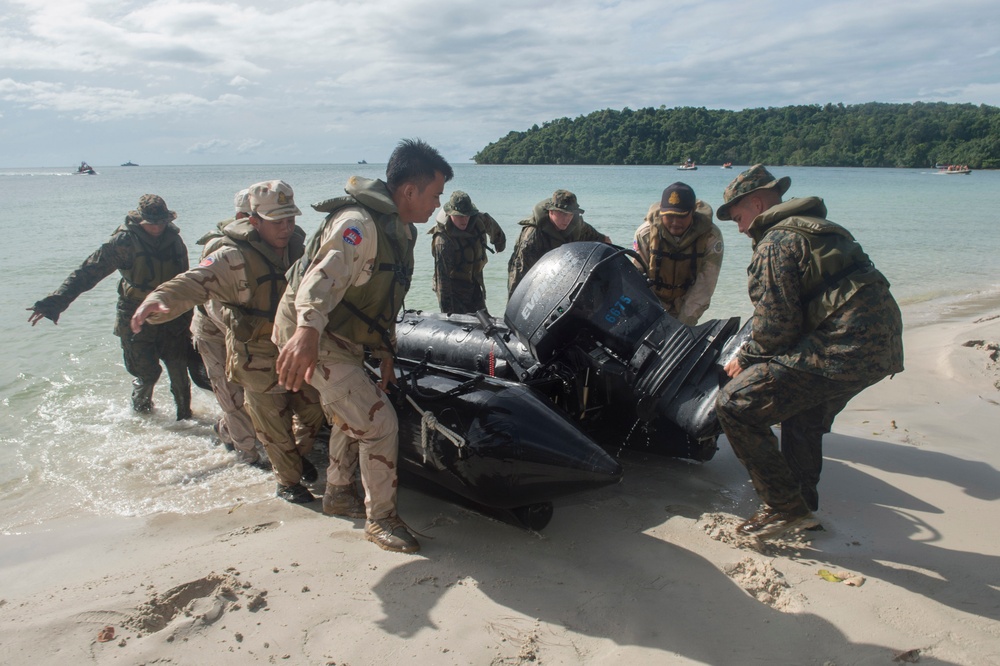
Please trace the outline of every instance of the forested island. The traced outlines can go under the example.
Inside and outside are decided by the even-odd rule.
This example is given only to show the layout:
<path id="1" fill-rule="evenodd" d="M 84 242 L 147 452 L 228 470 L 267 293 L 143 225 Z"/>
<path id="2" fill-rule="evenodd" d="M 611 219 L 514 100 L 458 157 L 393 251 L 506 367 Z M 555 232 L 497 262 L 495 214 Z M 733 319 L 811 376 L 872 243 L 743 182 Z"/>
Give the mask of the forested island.
<path id="1" fill-rule="evenodd" d="M 689 159 L 697 163 L 716 164 L 724 163 L 811 166 L 886 167 L 920 168 L 941 164 L 963 164 L 975 169 L 1000 168 L 1000 108 L 986 105 L 915 102 L 911 104 L 868 103 L 855 105 L 835 104 L 758 108 L 735 111 L 689 107 L 601 110 L 574 119 L 560 118 L 520 132 L 514 131 L 479 151 L 473 158 L 478 164 L 565 164 L 652 165 L 679 164 Z"/>

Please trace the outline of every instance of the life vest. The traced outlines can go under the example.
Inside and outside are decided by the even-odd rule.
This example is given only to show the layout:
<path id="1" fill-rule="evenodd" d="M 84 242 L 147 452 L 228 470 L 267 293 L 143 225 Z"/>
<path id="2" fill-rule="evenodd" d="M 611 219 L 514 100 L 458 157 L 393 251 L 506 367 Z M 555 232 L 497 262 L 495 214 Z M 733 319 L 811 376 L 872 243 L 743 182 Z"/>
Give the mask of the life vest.
<path id="1" fill-rule="evenodd" d="M 175 225 L 170 222 L 160 237 L 154 237 L 144 231 L 139 225 L 139 221 L 127 216 L 126 223 L 118 228 L 115 233 L 126 233 L 131 240 L 133 251 L 133 259 L 130 267 L 120 269 L 121 279 L 118 286 L 118 292 L 121 299 L 137 306 L 151 292 L 162 283 L 187 270 L 189 266 L 186 248 Z"/>
<path id="2" fill-rule="evenodd" d="M 459 230 L 447 217 L 444 223 L 438 222 L 430 232 L 434 237 L 443 236 L 450 242 L 449 251 L 453 260 L 451 264 L 453 268 L 444 277 L 454 280 L 459 280 L 467 282 L 477 282 L 487 262 L 487 254 L 485 237 L 487 232 L 480 214 L 471 217 L 465 230 Z"/>
<path id="3" fill-rule="evenodd" d="M 531 219 L 520 220 L 519 224 L 526 227 L 533 227 L 536 231 L 536 241 L 541 249 L 547 252 L 568 243 L 583 240 L 594 240 L 586 234 L 587 228 L 580 214 L 574 214 L 573 218 L 565 230 L 560 230 L 550 221 L 546 205 L 551 200 L 545 199 L 534 206 Z"/>
<path id="4" fill-rule="evenodd" d="M 261 340 L 270 340 L 276 311 L 287 284 L 286 274 L 291 264 L 303 256 L 304 233 L 296 226 L 287 246 L 287 259 L 263 241 L 248 219 L 242 219 L 231 223 L 224 228 L 222 237 L 215 242 L 217 247 L 224 245 L 235 247 L 240 250 L 245 262 L 244 268 L 251 292 L 251 298 L 248 303 L 239 305 L 223 303 L 223 320 L 236 341 L 244 343 Z"/>
<path id="5" fill-rule="evenodd" d="M 652 289 L 663 303 L 671 304 L 683 297 L 696 281 L 700 267 L 708 253 L 708 243 L 713 240 L 711 216 L 711 208 L 699 201 L 698 206 L 694 212 L 691 226 L 680 239 L 676 239 L 668 234 L 660 224 L 658 217 L 659 205 L 657 204 L 654 219 L 646 218 L 650 221 L 649 242 L 649 258 L 648 275 Z"/>
<path id="6" fill-rule="evenodd" d="M 326 331 L 372 349 L 393 349 L 392 332 L 395 321 L 411 282 L 414 264 L 413 252 L 417 236 L 408 237 L 406 225 L 399 220 L 398 211 L 384 183 L 352 176 L 346 189 L 349 194 L 312 205 L 317 211 L 329 213 L 324 223 L 313 237 L 294 273 L 294 290 L 321 246 L 324 233 L 339 212 L 346 207 L 362 207 L 372 216 L 377 234 L 377 250 L 371 278 L 365 284 L 349 286 L 342 299 L 329 314 Z"/>
<path id="7" fill-rule="evenodd" d="M 793 199 L 766 210 L 760 229 L 754 230 L 755 246 L 768 234 L 778 229 L 794 232 L 806 239 L 811 257 L 802 276 L 801 301 L 805 318 L 804 327 L 806 332 L 814 330 L 831 314 L 840 308 L 859 290 L 866 285 L 881 282 L 888 286 L 888 280 L 883 276 L 847 229 L 820 216 L 826 213 L 825 205 L 818 198 L 810 197 L 806 199 Z M 770 226 L 765 225 L 776 217 L 780 220 Z M 799 211 L 812 214 L 800 215 Z"/>

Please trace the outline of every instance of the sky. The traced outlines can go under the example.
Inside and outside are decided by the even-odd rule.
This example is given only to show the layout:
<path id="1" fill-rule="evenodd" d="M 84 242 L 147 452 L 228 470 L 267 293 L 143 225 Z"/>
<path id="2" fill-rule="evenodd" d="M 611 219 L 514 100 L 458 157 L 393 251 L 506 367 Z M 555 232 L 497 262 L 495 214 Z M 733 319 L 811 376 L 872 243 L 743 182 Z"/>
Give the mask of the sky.
<path id="1" fill-rule="evenodd" d="M 931 101 L 1000 105 L 1000 3 L 995 0 L 831 0 L 621 0 L 587 1 L 355 0 L 210 2 L 191 0 L 0 0 L 0 167 L 73 165 L 84 159 L 95 165 L 114 165 L 129 160 L 142 164 L 384 163 L 400 138 L 419 137 L 435 146 L 453 163 L 464 163 L 491 141 L 546 121 L 606 109 L 690 106 L 734 110 L 804 104 Z"/>

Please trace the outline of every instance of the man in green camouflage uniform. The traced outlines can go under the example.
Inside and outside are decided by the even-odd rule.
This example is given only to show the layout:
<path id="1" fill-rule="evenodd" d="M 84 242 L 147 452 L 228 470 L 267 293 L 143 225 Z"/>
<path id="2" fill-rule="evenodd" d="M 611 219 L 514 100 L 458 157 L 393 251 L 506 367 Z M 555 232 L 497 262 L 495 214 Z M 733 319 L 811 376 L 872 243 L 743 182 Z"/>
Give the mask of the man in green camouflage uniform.
<path id="1" fill-rule="evenodd" d="M 635 232 L 633 247 L 643 260 L 652 289 L 670 315 L 692 327 L 709 306 L 718 281 L 724 250 L 721 230 L 712 222 L 713 210 L 706 202 L 697 199 L 692 188 L 684 183 L 676 182 L 664 189 L 660 201 L 651 205 L 644 221 Z"/>
<path id="2" fill-rule="evenodd" d="M 830 431 L 834 419 L 852 397 L 883 378 L 903 370 L 902 324 L 900 311 L 889 290 L 889 284 L 846 229 L 826 219 L 827 210 L 821 198 L 809 197 L 781 202 L 791 178 L 775 179 L 760 163 L 739 175 L 724 191 L 725 203 L 718 211 L 719 220 L 735 220 L 740 232 L 750 236 L 754 248 L 749 273 L 749 294 L 754 307 L 751 336 L 725 369 L 731 380 L 722 390 L 717 401 L 718 418 L 734 451 L 748 471 L 755 489 L 765 505 L 737 528 L 740 533 L 764 538 L 818 525 L 811 512 L 818 508 L 818 485 L 822 463 L 822 436 Z M 781 448 L 770 426 L 781 423 Z"/>
<path id="3" fill-rule="evenodd" d="M 204 258 L 198 266 L 164 283 L 151 293 L 137 310 L 131 321 L 132 330 L 140 331 L 147 320 L 152 324 L 167 322 L 201 304 L 214 300 L 222 305 L 222 319 L 226 329 L 226 377 L 244 387 L 246 404 L 258 438 L 263 444 L 277 477 L 277 496 L 292 503 L 306 503 L 315 499 L 300 481 L 316 481 L 317 470 L 304 456 L 310 451 L 324 419 L 317 392 L 307 385 L 297 392 L 288 392 L 279 384 L 275 367 L 278 351 L 271 339 L 275 312 L 286 285 L 286 271 L 302 254 L 305 234 L 295 224 L 295 217 L 301 214 L 294 202 L 292 189 L 286 182 L 275 180 L 256 184 L 248 190 L 252 212 L 249 218 L 236 220 L 225 227 L 218 249 Z"/>
<path id="4" fill-rule="evenodd" d="M 123 225 L 51 294 L 33 305 L 29 321 L 33 326 L 44 317 L 57 323 L 60 315 L 82 293 L 91 289 L 117 269 L 121 276 L 114 334 L 120 338 L 126 370 L 134 377 L 132 398 L 133 410 L 148 413 L 153 408 L 152 393 L 161 372 L 160 361 L 166 366 L 179 420 L 191 418 L 188 366 L 191 351 L 190 314 L 161 329 L 133 334 L 129 324 L 132 314 L 148 293 L 160 284 L 188 268 L 187 250 L 173 221 L 177 213 L 168 209 L 163 199 L 157 195 L 148 194 L 141 196 L 137 210 L 129 211 Z"/>
<path id="5" fill-rule="evenodd" d="M 365 537 L 383 549 L 406 553 L 418 551 L 420 545 L 397 514 L 398 420 L 385 391 L 394 382 L 395 320 L 411 282 L 416 234 L 413 224 L 426 222 L 438 206 L 445 182 L 453 176 L 453 170 L 435 149 L 420 140 L 405 140 L 396 147 L 387 165 L 385 182 L 352 176 L 345 188 L 346 195 L 315 204 L 314 209 L 329 215 L 311 240 L 304 257 L 294 269 L 277 314 L 273 339 L 282 348 L 277 365 L 280 384 L 293 391 L 310 384 L 319 391 L 325 415 L 331 424 L 327 485 L 323 500 L 324 514 L 366 519 Z M 376 385 L 367 375 L 363 365 L 365 347 L 380 361 L 380 384 Z M 364 504 L 357 495 L 354 473 L 359 469 L 365 493 Z"/>
<path id="6" fill-rule="evenodd" d="M 599 232 L 583 220 L 582 215 L 585 211 L 579 207 L 576 195 L 569 191 L 560 189 L 555 191 L 552 196 L 536 204 L 530 218 L 520 221 L 522 229 L 508 264 L 508 296 L 512 293 L 529 269 L 547 252 L 570 242 L 589 241 L 611 242 L 609 238 Z"/>
<path id="7" fill-rule="evenodd" d="M 506 245 L 506 237 L 496 220 L 488 214 L 477 210 L 467 193 L 455 190 L 438 215 L 435 226 L 427 233 L 433 234 L 432 247 L 434 262 L 433 290 L 437 293 L 441 311 L 448 314 L 456 313 L 473 314 L 486 307 L 486 294 L 483 271 L 488 260 L 487 251 L 492 252 L 487 243 L 487 238 L 495 247 L 495 252 L 502 252 Z"/>
<path id="8" fill-rule="evenodd" d="M 235 450 L 237 458 L 242 463 L 269 469 L 271 465 L 261 451 L 249 413 L 245 407 L 244 390 L 241 385 L 228 379 L 226 371 L 226 326 L 224 322 L 224 305 L 213 299 L 194 308 L 191 326 L 192 340 L 203 361 L 211 384 L 212 390 L 223 413 L 216 423 L 215 431 L 228 450 Z M 226 243 L 225 227 L 236 220 L 248 218 L 251 212 L 249 194 L 249 189 L 243 189 L 234 196 L 235 216 L 219 222 L 214 230 L 205 234 L 196 244 L 204 246 L 201 255 L 202 260 L 216 251 Z"/>

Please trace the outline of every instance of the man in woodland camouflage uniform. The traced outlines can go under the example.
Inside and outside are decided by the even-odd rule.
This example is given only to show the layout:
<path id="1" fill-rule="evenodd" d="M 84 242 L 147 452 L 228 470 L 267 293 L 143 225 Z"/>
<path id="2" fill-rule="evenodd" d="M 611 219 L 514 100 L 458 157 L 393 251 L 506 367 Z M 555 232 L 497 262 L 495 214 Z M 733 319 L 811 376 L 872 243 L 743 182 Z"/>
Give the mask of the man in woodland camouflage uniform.
<path id="1" fill-rule="evenodd" d="M 226 375 L 226 326 L 224 322 L 224 306 L 216 300 L 210 300 L 193 309 L 191 328 L 193 343 L 203 360 L 215 397 L 223 412 L 215 427 L 218 437 L 228 450 L 235 450 L 239 462 L 271 470 L 271 466 L 261 449 L 249 414 L 245 407 L 244 390 L 238 383 L 229 381 Z M 215 229 L 206 234 L 196 242 L 203 247 L 201 255 L 202 261 L 222 246 L 226 237 L 223 231 L 229 223 L 249 217 L 251 213 L 249 189 L 243 189 L 234 196 L 234 216 L 218 223 Z"/>
<path id="2" fill-rule="evenodd" d="M 454 175 L 451 167 L 435 149 L 420 140 L 403 140 L 393 152 L 386 167 L 386 182 L 353 176 L 345 186 L 345 195 L 313 205 L 315 210 L 327 213 L 326 220 L 311 240 L 304 257 L 294 269 L 276 317 L 274 339 L 281 349 L 277 367 L 281 384 L 293 391 L 310 384 L 318 390 L 331 430 L 326 491 L 323 500 L 324 514 L 366 519 L 365 537 L 380 547 L 395 552 L 415 552 L 421 546 L 397 514 L 398 419 L 385 391 L 394 378 L 395 323 L 413 273 L 413 249 L 417 238 L 413 224 L 426 222 L 436 209 L 446 181 Z M 374 384 L 362 366 L 366 347 L 380 362 L 380 384 Z M 360 470 L 365 499 L 362 504 L 355 485 L 355 471 Z"/>
<path id="3" fill-rule="evenodd" d="M 560 189 L 555 191 L 552 196 L 536 204 L 530 218 L 520 221 L 522 229 L 508 264 L 508 295 L 512 294 L 517 285 L 532 266 L 547 252 L 570 242 L 589 241 L 611 242 L 609 238 L 599 232 L 583 220 L 582 215 L 585 211 L 579 207 L 576 195 L 569 191 Z"/>
<path id="4" fill-rule="evenodd" d="M 191 398 L 188 365 L 192 351 L 189 314 L 160 329 L 133 334 L 129 323 L 133 313 L 148 293 L 160 284 L 188 268 L 187 250 L 173 221 L 177 213 L 168 209 L 163 199 L 157 195 L 147 194 L 140 197 L 138 209 L 129 212 L 123 225 L 119 226 L 110 239 L 84 261 L 56 291 L 33 305 L 29 321 L 33 326 L 45 317 L 57 324 L 60 315 L 82 293 L 91 289 L 117 269 L 121 276 L 114 334 L 120 338 L 126 370 L 134 376 L 132 400 L 135 412 L 150 412 L 153 407 L 152 397 L 155 384 L 161 373 L 160 360 L 166 366 L 179 420 L 191 418 Z"/>
<path id="5" fill-rule="evenodd" d="M 487 244 L 487 236 L 497 252 L 502 252 L 506 245 L 506 237 L 499 225 L 489 214 L 477 210 L 467 193 L 456 189 L 437 216 L 435 225 L 428 233 L 433 234 L 432 247 L 434 262 L 433 290 L 437 293 L 441 311 L 448 314 L 457 313 L 473 314 L 486 307 L 486 294 L 483 271 L 488 260 L 487 252 L 492 251 Z"/>
<path id="6" fill-rule="evenodd" d="M 751 336 L 725 369 L 731 380 L 722 390 L 717 401 L 718 418 L 734 451 L 749 472 L 753 484 L 764 505 L 736 531 L 763 538 L 818 525 L 811 512 L 819 508 L 818 485 L 822 463 L 822 436 L 830 430 L 834 419 L 852 397 L 884 377 L 903 370 L 902 325 L 900 311 L 889 290 L 889 284 L 846 229 L 826 219 L 827 210 L 821 198 L 811 197 L 781 201 L 791 182 L 789 177 L 775 179 L 760 163 L 742 173 L 728 185 L 717 218 L 736 221 L 739 231 L 751 237 L 753 252 L 749 273 L 749 294 L 754 307 Z M 781 423 L 781 447 L 770 426 Z"/>
<path id="7" fill-rule="evenodd" d="M 693 326 L 709 306 L 718 281 L 724 250 L 721 230 L 712 222 L 712 208 L 705 202 L 697 199 L 692 188 L 684 183 L 676 182 L 664 189 L 659 202 L 652 204 L 644 221 L 635 232 L 633 247 L 645 263 L 652 288 L 669 314 L 686 325 Z"/>
<path id="8" fill-rule="evenodd" d="M 226 328 L 226 370 L 229 379 L 244 387 L 246 404 L 258 438 L 263 444 L 277 477 L 277 496 L 292 503 L 306 503 L 315 499 L 300 481 L 316 481 L 317 470 L 304 456 L 310 451 L 324 419 L 317 392 L 308 385 L 295 392 L 286 391 L 278 382 L 275 366 L 278 351 L 271 339 L 275 311 L 286 284 L 285 274 L 293 262 L 302 256 L 304 233 L 295 224 L 295 217 L 302 213 L 295 204 L 291 187 L 282 180 L 257 183 L 249 189 L 251 216 L 228 224 L 216 250 L 204 258 L 198 266 L 161 285 L 146 298 L 131 320 L 132 331 L 140 331 L 147 318 L 151 324 L 165 322 L 213 299 L 223 306 L 221 314 Z"/>

